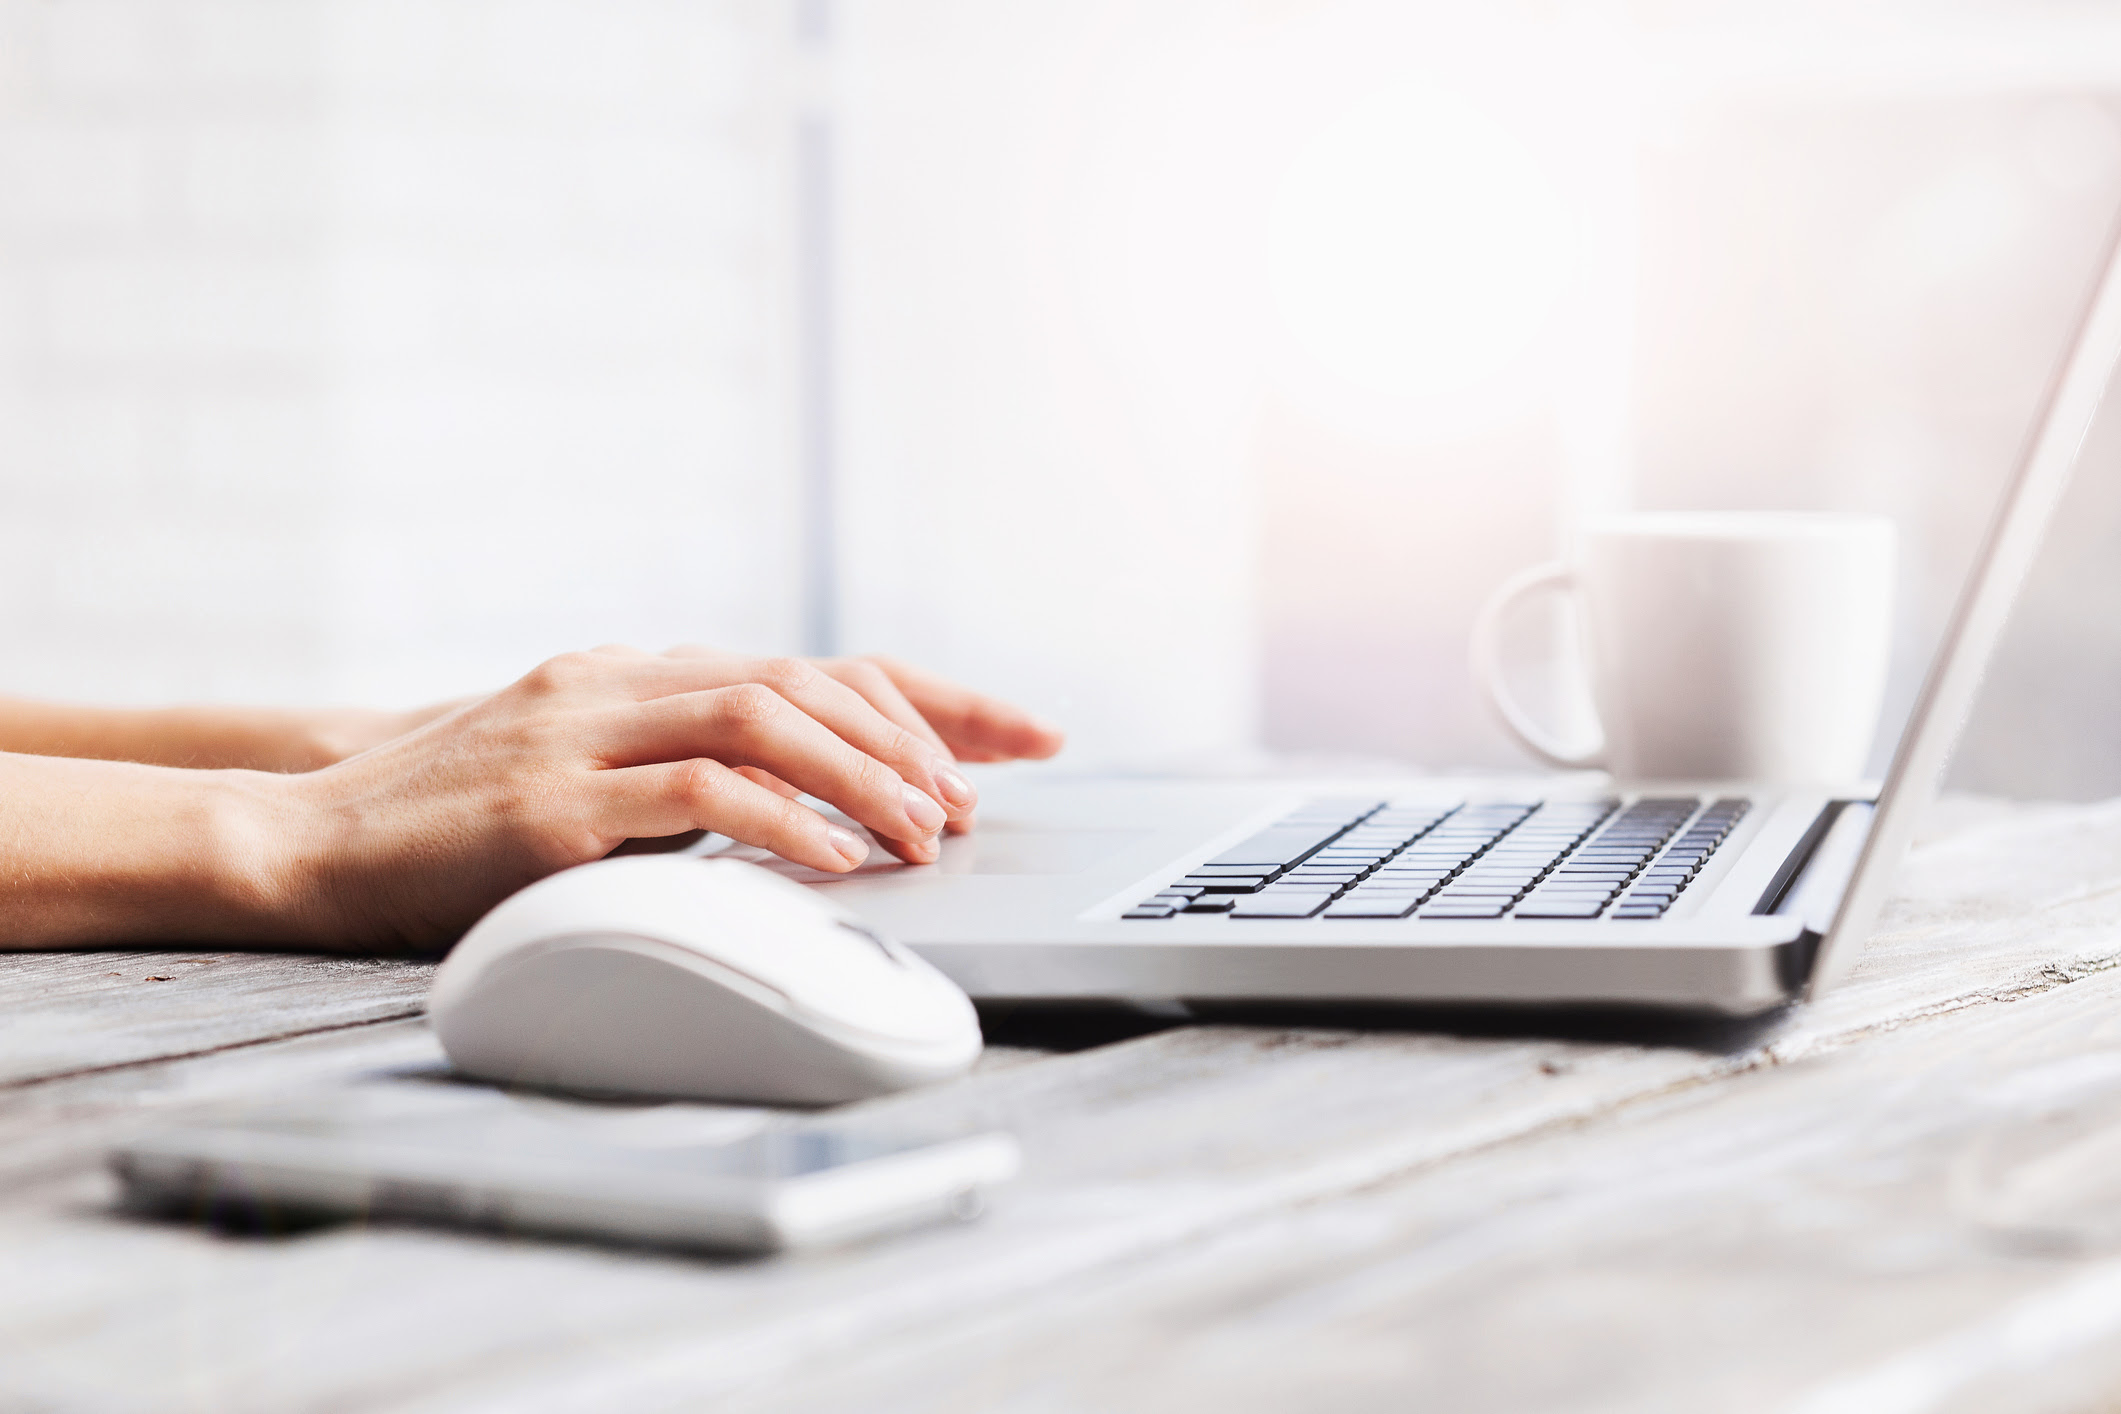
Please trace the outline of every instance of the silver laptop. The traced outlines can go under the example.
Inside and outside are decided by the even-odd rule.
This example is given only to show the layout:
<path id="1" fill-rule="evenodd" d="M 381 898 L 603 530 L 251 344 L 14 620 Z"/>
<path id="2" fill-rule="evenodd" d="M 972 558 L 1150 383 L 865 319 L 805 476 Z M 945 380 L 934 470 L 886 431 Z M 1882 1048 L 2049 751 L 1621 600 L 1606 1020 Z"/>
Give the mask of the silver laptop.
<path id="1" fill-rule="evenodd" d="M 912 946 L 978 998 L 1647 1004 L 1749 1016 L 1819 992 L 1852 966 L 1963 725 L 2012 603 L 2063 492 L 2121 350 L 2121 235 L 2117 238 L 1953 615 L 1881 789 L 1799 789 L 1748 782 L 1581 783 L 1577 778 L 1346 780 L 1260 784 L 1022 781 L 987 790 L 977 834 L 945 840 L 939 864 L 918 869 L 880 861 L 840 878 L 776 863 Z"/>

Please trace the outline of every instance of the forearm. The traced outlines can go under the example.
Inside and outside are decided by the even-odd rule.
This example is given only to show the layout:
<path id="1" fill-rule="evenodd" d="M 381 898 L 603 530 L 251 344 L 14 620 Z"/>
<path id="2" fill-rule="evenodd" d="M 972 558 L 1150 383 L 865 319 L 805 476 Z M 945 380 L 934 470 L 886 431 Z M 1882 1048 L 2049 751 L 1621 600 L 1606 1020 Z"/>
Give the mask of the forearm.
<path id="1" fill-rule="evenodd" d="M 238 707 L 105 708 L 0 698 L 0 751 L 45 756 L 120 761 L 203 769 L 236 768 L 270 771 L 307 771 L 334 763 L 409 724 L 411 716 L 343 709 L 301 711 Z"/>
<path id="2" fill-rule="evenodd" d="M 127 763 L 0 754 L 0 949 L 24 950 L 104 943 L 303 942 L 289 921 L 301 910 L 294 844 L 305 836 L 281 778 L 256 772 L 183 770 Z"/>

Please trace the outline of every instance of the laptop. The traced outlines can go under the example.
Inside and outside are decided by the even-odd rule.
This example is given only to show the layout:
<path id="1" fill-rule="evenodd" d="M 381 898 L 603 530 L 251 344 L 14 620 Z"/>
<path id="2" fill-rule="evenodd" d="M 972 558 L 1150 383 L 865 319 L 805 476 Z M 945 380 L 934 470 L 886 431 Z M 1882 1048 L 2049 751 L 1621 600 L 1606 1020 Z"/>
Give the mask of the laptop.
<path id="1" fill-rule="evenodd" d="M 915 949 L 978 998 L 1643 1005 L 1747 1017 L 1820 993 L 1853 965 L 1962 728 L 2010 608 L 2065 488 L 2121 352 L 2121 231 L 2117 236 L 1991 525 L 1881 786 L 1811 787 L 1728 781 L 1635 782 L 1559 777 L 1213 782 L 1032 779 L 994 782 L 984 791 L 978 832 L 945 839 L 938 864 L 914 868 L 877 858 L 851 875 L 833 876 L 741 852 L 824 891 Z"/>

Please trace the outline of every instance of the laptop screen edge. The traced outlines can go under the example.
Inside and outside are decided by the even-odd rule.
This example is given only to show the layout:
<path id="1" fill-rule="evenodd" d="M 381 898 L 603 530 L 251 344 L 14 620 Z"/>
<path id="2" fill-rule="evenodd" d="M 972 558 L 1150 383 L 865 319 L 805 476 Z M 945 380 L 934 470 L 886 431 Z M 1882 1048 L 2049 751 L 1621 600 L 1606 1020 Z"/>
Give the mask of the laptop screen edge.
<path id="1" fill-rule="evenodd" d="M 2043 401 L 2031 437 L 2006 489 L 1900 740 L 1877 804 L 1868 839 L 1815 961 L 1805 998 L 1811 1001 L 1853 968 L 1923 814 L 1935 798 L 2008 617 L 2083 452 L 2084 443 L 2121 357 L 2121 220 L 2116 221 L 2089 304 Z"/>

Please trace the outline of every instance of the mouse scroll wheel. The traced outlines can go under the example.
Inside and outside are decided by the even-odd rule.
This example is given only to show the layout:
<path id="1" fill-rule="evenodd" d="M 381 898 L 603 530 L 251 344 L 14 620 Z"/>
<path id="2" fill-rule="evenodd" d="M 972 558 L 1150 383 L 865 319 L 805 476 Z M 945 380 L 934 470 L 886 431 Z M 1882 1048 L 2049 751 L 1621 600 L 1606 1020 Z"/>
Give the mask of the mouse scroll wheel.
<path id="1" fill-rule="evenodd" d="M 883 936 L 867 926 L 850 920 L 836 920 L 841 927 L 865 939 L 875 946 L 895 963 L 904 966 L 904 960 L 900 955 L 898 949 Z"/>

